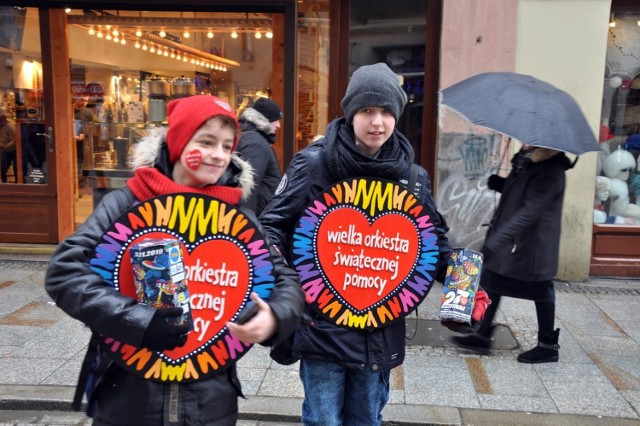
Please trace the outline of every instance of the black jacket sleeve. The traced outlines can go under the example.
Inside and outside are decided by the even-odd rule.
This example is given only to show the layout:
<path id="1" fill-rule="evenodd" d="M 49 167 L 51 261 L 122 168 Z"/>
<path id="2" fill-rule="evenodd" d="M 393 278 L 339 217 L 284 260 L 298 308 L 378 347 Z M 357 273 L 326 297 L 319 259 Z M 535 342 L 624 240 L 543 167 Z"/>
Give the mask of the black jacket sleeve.
<path id="1" fill-rule="evenodd" d="M 139 304 L 136 300 L 121 293 L 116 289 L 105 283 L 101 275 L 93 271 L 90 267 L 89 261 L 93 258 L 96 246 L 106 229 L 125 211 L 133 204 L 134 198 L 126 188 L 106 195 L 82 227 L 75 233 L 63 240 L 52 255 L 45 277 L 45 289 L 59 307 L 72 317 L 86 324 L 95 332 L 102 333 L 128 344 L 140 346 L 145 332 L 156 310 L 150 306 Z"/>

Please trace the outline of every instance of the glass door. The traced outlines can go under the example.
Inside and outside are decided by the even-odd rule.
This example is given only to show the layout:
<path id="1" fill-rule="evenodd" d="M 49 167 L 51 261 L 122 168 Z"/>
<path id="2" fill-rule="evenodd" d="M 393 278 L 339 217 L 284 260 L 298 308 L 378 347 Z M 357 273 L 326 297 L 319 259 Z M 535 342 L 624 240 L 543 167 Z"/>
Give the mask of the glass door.
<path id="1" fill-rule="evenodd" d="M 1 173 L 0 194 L 0 242 L 55 242 L 57 238 L 57 216 L 55 194 L 56 165 L 54 159 L 55 141 L 51 97 L 48 89 L 52 79 L 47 80 L 47 71 L 52 65 L 50 59 L 42 55 L 40 35 L 42 16 L 37 8 L 13 6 L 0 6 L 0 106 L 0 169 Z"/>

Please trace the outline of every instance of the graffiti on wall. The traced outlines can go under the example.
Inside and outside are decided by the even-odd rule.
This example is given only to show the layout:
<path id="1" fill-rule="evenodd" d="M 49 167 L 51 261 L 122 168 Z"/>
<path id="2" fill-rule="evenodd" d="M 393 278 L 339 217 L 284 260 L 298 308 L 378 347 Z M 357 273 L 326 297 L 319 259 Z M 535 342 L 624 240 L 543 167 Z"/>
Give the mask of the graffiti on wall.
<path id="1" fill-rule="evenodd" d="M 438 161 L 438 180 L 437 201 L 439 209 L 446 219 L 450 229 L 448 235 L 452 246 L 479 250 L 484 240 L 488 225 L 499 200 L 499 195 L 487 188 L 486 182 L 489 175 L 497 172 L 500 159 L 500 137 L 496 135 L 481 135 L 465 133 L 441 133 Z"/>

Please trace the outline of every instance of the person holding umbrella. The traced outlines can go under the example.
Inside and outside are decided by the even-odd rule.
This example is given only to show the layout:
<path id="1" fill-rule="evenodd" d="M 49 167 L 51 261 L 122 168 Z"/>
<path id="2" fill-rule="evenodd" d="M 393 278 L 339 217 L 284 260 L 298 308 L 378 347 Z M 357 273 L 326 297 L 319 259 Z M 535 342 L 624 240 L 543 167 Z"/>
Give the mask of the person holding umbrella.
<path id="1" fill-rule="evenodd" d="M 499 205 L 491 221 L 482 250 L 484 261 L 481 283 L 492 301 L 477 333 L 466 336 L 453 336 L 452 340 L 459 345 L 487 353 L 491 345 L 492 323 L 503 295 L 535 301 L 538 324 L 538 343 L 536 347 L 519 355 L 517 361 L 525 363 L 557 362 L 559 357 L 559 329 L 555 329 L 555 293 L 553 279 L 557 274 L 563 199 L 565 190 L 565 172 L 574 166 L 578 156 L 572 163 L 564 152 L 579 156 L 587 152 L 599 152 L 600 148 L 591 129 L 578 104 L 569 94 L 533 76 L 509 72 L 487 72 L 470 77 L 443 90 L 441 102 L 474 124 L 492 129 L 523 143 L 523 147 L 512 159 L 512 170 L 506 179 L 496 175 L 489 176 L 488 188 L 502 193 Z"/>
<path id="2" fill-rule="evenodd" d="M 453 336 L 452 340 L 461 346 L 477 349 L 485 354 L 491 346 L 492 323 L 503 295 L 535 301 L 538 324 L 538 346 L 519 355 L 518 362 L 531 363 L 556 362 L 559 357 L 558 346 L 559 329 L 554 330 L 555 308 L 555 293 L 553 279 L 557 272 L 563 197 L 565 189 L 565 171 L 571 168 L 571 162 L 565 154 L 555 150 L 524 145 L 512 160 L 512 170 L 506 179 L 496 175 L 489 176 L 488 188 L 502 193 L 499 205 L 491 221 L 482 250 L 484 260 L 481 284 L 492 301 L 477 333 L 465 336 Z"/>

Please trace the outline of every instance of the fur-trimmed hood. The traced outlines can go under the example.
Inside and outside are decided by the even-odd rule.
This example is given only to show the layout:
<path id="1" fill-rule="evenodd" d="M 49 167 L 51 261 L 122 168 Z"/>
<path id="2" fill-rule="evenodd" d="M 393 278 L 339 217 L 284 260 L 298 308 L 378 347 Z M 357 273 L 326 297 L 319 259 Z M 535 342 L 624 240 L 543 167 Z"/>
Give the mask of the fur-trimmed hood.
<path id="1" fill-rule="evenodd" d="M 275 134 L 268 119 L 262 114 L 253 108 L 249 107 L 240 115 L 239 120 L 240 126 L 244 128 L 247 123 L 251 123 L 256 129 L 267 135 L 275 135 Z"/>
<path id="2" fill-rule="evenodd" d="M 173 165 L 168 161 L 169 157 L 168 150 L 165 143 L 168 127 L 159 127 L 153 129 L 137 143 L 134 146 L 131 154 L 129 158 L 129 165 L 132 170 L 145 167 L 153 167 L 158 168 L 164 175 L 171 176 Z M 221 178 L 217 185 L 223 185 L 235 187 L 239 187 L 242 191 L 242 200 L 244 201 L 249 197 L 255 186 L 253 169 L 249 163 L 241 158 L 234 152 L 231 157 L 231 162 L 227 170 Z"/>

